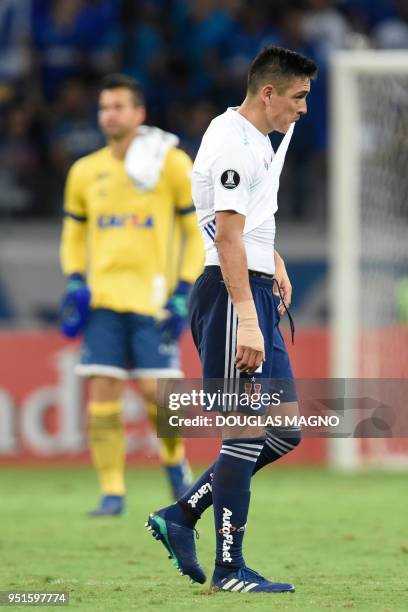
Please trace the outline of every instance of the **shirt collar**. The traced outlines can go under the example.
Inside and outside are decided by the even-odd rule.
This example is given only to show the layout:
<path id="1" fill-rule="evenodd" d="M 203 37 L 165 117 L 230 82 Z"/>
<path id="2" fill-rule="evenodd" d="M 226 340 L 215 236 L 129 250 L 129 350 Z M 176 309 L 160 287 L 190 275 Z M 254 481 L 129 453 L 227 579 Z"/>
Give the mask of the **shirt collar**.
<path id="1" fill-rule="evenodd" d="M 259 143 L 265 144 L 265 141 L 269 140 L 269 136 L 265 135 L 255 127 L 256 126 L 238 112 L 238 106 L 234 107 L 228 107 L 227 112 L 243 129 L 247 133 L 251 135 L 256 138 Z"/>

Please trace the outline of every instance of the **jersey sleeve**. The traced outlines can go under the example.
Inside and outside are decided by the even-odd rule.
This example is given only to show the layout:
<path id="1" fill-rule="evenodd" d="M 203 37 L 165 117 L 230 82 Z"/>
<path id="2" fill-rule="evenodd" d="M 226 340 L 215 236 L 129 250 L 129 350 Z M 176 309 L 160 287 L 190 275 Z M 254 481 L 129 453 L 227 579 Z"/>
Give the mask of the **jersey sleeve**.
<path id="1" fill-rule="evenodd" d="M 249 198 L 251 183 L 251 176 L 253 175 L 252 160 L 249 154 L 240 142 L 234 148 L 234 141 L 225 145 L 217 156 L 211 167 L 211 174 L 214 191 L 214 212 L 232 210 L 246 216 Z"/>
<path id="2" fill-rule="evenodd" d="M 65 187 L 64 198 L 64 211 L 65 215 L 74 219 L 80 222 L 86 220 L 87 211 L 86 210 L 86 203 L 84 195 L 86 181 L 84 173 L 81 166 L 81 161 L 74 163 L 68 173 Z"/>
<path id="3" fill-rule="evenodd" d="M 85 274 L 86 268 L 86 227 L 87 215 L 85 195 L 84 194 L 86 181 L 80 166 L 77 161 L 71 168 L 68 174 L 65 188 L 64 201 L 64 217 L 60 248 L 60 259 L 63 272 L 66 276 L 76 273 Z"/>

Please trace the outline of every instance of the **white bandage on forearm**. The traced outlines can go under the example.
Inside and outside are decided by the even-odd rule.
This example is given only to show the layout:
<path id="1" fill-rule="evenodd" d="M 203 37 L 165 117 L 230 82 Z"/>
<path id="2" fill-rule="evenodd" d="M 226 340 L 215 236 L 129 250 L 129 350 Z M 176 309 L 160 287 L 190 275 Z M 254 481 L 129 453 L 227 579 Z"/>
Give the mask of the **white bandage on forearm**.
<path id="1" fill-rule="evenodd" d="M 237 344 L 239 346 L 244 346 L 264 353 L 264 341 L 263 336 L 259 327 L 258 319 L 256 309 L 253 300 L 247 300 L 235 304 L 238 317 Z"/>

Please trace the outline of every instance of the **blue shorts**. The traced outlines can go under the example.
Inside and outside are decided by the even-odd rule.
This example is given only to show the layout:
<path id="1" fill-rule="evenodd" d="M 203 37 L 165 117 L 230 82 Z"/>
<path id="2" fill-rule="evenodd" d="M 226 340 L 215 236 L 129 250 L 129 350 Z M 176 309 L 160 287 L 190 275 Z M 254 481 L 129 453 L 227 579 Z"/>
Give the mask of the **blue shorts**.
<path id="1" fill-rule="evenodd" d="M 84 376 L 92 376 L 97 375 L 123 379 L 130 377 L 139 378 L 174 378 L 182 376 L 178 343 L 168 343 L 164 342 L 155 318 L 134 313 L 120 313 L 108 309 L 98 308 L 91 311 L 84 333 L 80 364 L 75 368 L 78 374 Z"/>
<path id="2" fill-rule="evenodd" d="M 190 302 L 191 325 L 193 338 L 201 359 L 204 382 L 210 379 L 219 381 L 223 379 L 225 388 L 225 381 L 230 392 L 238 388 L 242 391 L 248 388 L 248 383 L 262 382 L 262 391 L 270 393 L 281 392 L 281 403 L 297 401 L 295 385 L 289 358 L 279 326 L 280 316 L 278 312 L 279 296 L 273 295 L 273 278 L 250 275 L 250 284 L 265 345 L 265 360 L 257 372 L 249 374 L 240 372 L 235 366 L 237 318 L 235 309 L 225 287 L 219 266 L 207 266 L 196 282 L 191 295 Z"/>

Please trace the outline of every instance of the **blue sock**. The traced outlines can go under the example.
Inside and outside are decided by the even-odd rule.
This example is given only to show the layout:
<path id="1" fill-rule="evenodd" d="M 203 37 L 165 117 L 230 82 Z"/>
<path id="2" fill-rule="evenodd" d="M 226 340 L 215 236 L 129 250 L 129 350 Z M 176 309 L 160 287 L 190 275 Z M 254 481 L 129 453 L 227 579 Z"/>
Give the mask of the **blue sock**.
<path id="1" fill-rule="evenodd" d="M 215 464 L 210 467 L 202 475 L 180 499 L 174 504 L 163 509 L 165 518 L 171 521 L 184 526 L 192 528 L 205 510 L 212 505 L 212 483 Z"/>
<path id="2" fill-rule="evenodd" d="M 166 519 L 187 527 L 193 528 L 198 520 L 206 509 L 212 505 L 213 501 L 212 489 L 214 472 L 217 464 L 211 465 L 182 497 L 174 504 L 163 509 L 164 510 Z M 300 429 L 282 429 L 272 428 L 267 431 L 267 436 L 263 447 L 256 462 L 253 466 L 253 475 L 265 466 L 280 459 L 285 455 L 295 449 L 301 441 L 301 433 Z"/>
<path id="3" fill-rule="evenodd" d="M 297 428 L 277 429 L 279 428 L 271 428 L 267 430 L 265 442 L 262 452 L 259 456 L 254 468 L 254 474 L 268 464 L 280 459 L 283 456 L 295 449 L 299 444 L 301 440 L 301 430 Z"/>
<path id="4" fill-rule="evenodd" d="M 215 465 L 213 481 L 213 500 L 216 536 L 216 569 L 218 578 L 236 569 L 245 565 L 242 553 L 242 545 L 249 507 L 250 497 L 250 483 L 255 463 L 263 448 L 264 438 L 255 439 L 235 439 L 224 440 L 222 446 L 219 457 Z"/>

